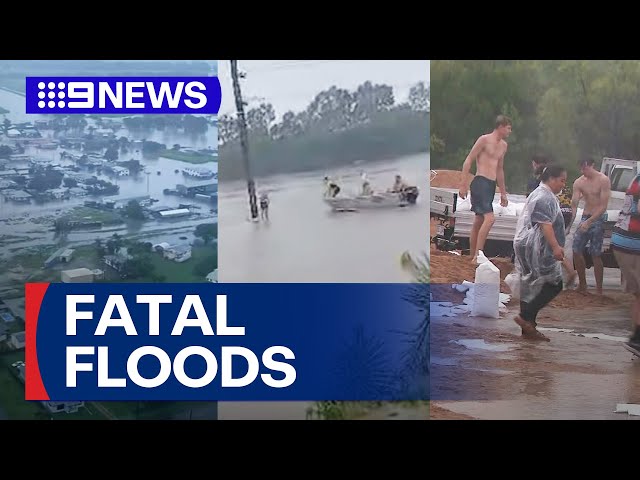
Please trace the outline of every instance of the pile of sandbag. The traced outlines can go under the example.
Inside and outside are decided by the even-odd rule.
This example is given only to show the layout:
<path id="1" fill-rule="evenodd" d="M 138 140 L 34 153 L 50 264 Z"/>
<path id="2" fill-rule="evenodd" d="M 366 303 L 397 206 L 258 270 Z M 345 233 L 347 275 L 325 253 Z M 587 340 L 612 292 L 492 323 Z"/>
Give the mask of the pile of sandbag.
<path id="1" fill-rule="evenodd" d="M 432 302 L 430 312 L 431 316 L 455 316 L 461 313 L 469 313 L 474 316 L 493 318 L 499 318 L 500 312 L 507 312 L 507 305 L 511 299 L 511 295 L 500 292 L 500 270 L 480 251 L 477 258 L 478 266 L 475 273 L 475 282 L 465 282 L 451 286 L 461 293 L 467 292 L 462 305 L 455 305 L 451 302 Z"/>

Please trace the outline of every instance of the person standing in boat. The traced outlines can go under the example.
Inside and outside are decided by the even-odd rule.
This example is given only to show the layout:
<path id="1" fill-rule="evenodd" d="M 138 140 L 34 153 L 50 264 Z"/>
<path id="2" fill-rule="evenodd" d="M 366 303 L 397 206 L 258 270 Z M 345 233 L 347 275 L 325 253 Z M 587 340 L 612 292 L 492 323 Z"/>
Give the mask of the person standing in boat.
<path id="1" fill-rule="evenodd" d="M 341 189 L 340 188 L 335 181 L 331 180 L 328 176 L 325 176 L 324 179 L 325 184 L 327 187 L 327 191 L 326 189 L 325 195 L 331 198 L 335 198 L 337 196 Z"/>
<path id="2" fill-rule="evenodd" d="M 361 177 L 362 179 L 362 195 L 365 196 L 369 196 L 373 194 L 373 190 L 372 189 L 366 173 L 362 173 Z"/>
<path id="3" fill-rule="evenodd" d="M 261 215 L 261 219 L 265 221 L 269 221 L 269 216 L 268 212 L 269 208 L 269 198 L 267 192 L 262 192 L 259 200 Z"/>
<path id="4" fill-rule="evenodd" d="M 390 193 L 397 193 L 401 192 L 408 187 L 408 184 L 402 179 L 401 175 L 396 175 L 395 178 L 395 182 L 393 186 L 390 191 L 392 192 Z"/>

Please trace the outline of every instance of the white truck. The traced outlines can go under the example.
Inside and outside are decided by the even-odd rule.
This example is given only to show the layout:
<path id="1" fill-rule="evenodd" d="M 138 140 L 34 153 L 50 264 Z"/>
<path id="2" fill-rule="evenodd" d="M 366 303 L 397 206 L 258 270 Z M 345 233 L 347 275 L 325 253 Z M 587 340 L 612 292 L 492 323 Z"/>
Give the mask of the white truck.
<path id="1" fill-rule="evenodd" d="M 432 187 L 430 191 L 430 216 L 435 222 L 437 230 L 431 233 L 431 240 L 440 250 L 461 250 L 464 254 L 469 252 L 469 236 L 475 215 L 470 209 L 469 198 L 463 200 L 458 198 L 458 189 Z M 633 178 L 640 172 L 640 161 L 619 159 L 604 157 L 600 171 L 611 179 L 611 195 L 607 209 L 608 219 L 605 225 L 605 236 L 603 244 L 603 262 L 606 267 L 619 268 L 610 249 L 611 230 L 617 219 L 624 200 L 625 192 Z M 494 205 L 496 220 L 488 236 L 484 251 L 487 256 L 511 257 L 513 253 L 513 244 L 518 216 L 522 209 L 525 199 L 523 195 L 509 195 L 510 207 L 504 208 L 499 206 L 499 194 L 495 194 Z M 575 219 L 570 231 L 573 233 L 580 222 Z M 582 201 L 578 209 L 576 219 L 582 215 Z M 591 260 L 587 257 L 587 266 Z"/>

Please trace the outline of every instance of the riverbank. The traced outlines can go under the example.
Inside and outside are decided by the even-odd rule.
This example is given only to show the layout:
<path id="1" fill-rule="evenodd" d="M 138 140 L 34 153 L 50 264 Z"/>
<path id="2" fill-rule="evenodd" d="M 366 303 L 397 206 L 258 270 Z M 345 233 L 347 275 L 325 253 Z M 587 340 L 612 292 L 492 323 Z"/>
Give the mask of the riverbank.
<path id="1" fill-rule="evenodd" d="M 217 161 L 217 156 L 209 155 L 196 152 L 193 153 L 187 152 L 178 151 L 170 149 L 159 151 L 158 156 L 171 159 L 193 164 L 201 164 L 215 162 Z"/>
<path id="2" fill-rule="evenodd" d="M 424 164 L 426 168 L 429 151 L 429 114 L 425 112 L 403 111 L 383 112 L 372 119 L 369 123 L 338 132 L 316 131 L 274 140 L 268 137 L 253 136 L 249 140 L 249 146 L 252 174 L 255 178 L 262 178 L 274 175 L 282 175 L 324 170 L 334 170 L 351 165 L 393 160 L 400 157 L 416 155 L 424 155 Z M 220 177 L 227 181 L 242 180 L 245 175 L 240 144 L 234 142 L 220 147 L 219 160 Z"/>

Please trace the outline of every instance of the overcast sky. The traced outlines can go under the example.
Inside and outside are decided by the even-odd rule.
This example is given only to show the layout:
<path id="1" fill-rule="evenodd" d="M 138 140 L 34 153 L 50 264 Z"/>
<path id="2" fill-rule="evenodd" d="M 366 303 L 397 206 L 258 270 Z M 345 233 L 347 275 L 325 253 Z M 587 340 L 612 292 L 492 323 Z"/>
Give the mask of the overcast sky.
<path id="1" fill-rule="evenodd" d="M 248 75 L 240 82 L 244 100 L 248 102 L 250 108 L 262 102 L 271 103 L 279 120 L 286 111 L 291 110 L 296 113 L 306 108 L 318 93 L 333 86 L 350 90 L 367 81 L 377 84 L 385 84 L 393 87 L 396 103 L 401 103 L 407 99 L 410 87 L 421 81 L 428 84 L 430 80 L 430 60 L 238 60 L 239 69 Z M 222 87 L 223 97 L 219 115 L 235 112 L 232 82 L 230 75 L 230 62 L 226 60 L 218 60 L 218 74 Z"/>

